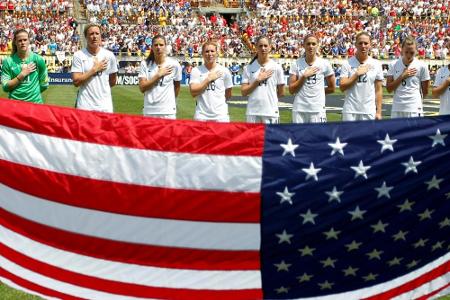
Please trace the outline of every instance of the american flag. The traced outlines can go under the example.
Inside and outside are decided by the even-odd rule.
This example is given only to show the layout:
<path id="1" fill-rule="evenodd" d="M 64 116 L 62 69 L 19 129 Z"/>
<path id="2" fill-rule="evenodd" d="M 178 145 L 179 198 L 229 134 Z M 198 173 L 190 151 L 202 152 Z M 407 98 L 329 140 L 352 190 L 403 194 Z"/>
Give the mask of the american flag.
<path id="1" fill-rule="evenodd" d="M 48 298 L 77 299 L 307 299 L 427 299 L 450 292 L 450 117 L 347 123 L 269 126 L 237 123 L 226 124 L 163 120 L 116 114 L 105 114 L 0 99 L 0 280 L 7 285 Z"/>

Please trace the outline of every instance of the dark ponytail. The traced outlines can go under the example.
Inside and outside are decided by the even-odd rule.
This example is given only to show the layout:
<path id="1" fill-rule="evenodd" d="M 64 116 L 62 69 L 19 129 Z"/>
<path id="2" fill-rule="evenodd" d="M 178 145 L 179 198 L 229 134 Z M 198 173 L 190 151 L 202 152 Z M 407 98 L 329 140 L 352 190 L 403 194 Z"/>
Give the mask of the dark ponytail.
<path id="1" fill-rule="evenodd" d="M 152 48 L 150 52 L 150 53 L 146 60 L 147 65 L 150 65 L 154 63 L 155 59 L 154 52 Z M 165 37 L 163 35 L 157 34 L 159 35 L 155 35 L 152 39 L 152 47 L 156 39 L 161 39 L 163 40 L 165 45 L 167 44 L 166 41 Z"/>

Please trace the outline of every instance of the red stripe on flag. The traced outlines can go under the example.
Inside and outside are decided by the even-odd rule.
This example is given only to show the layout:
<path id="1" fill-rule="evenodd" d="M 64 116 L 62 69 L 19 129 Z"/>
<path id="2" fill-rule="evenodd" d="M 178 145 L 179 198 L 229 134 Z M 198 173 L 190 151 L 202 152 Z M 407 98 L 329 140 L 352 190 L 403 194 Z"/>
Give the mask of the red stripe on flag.
<path id="1" fill-rule="evenodd" d="M 205 250 L 155 246 L 129 243 L 110 240 L 87 236 L 61 230 L 24 219 L 0 208 L 0 224 L 17 233 L 44 244 L 63 250 L 97 258 L 114 261 L 141 265 L 168 268 L 203 270 L 260 270 L 260 259 L 258 251 Z"/>
<path id="2" fill-rule="evenodd" d="M 153 287 L 136 284 L 125 283 L 116 281 L 103 279 L 91 276 L 88 276 L 49 265 L 31 258 L 0 244 L 0 252 L 9 260 L 23 267 L 32 271 L 54 279 L 75 285 L 87 288 L 114 294 L 137 297 L 148 297 L 162 299 L 249 299 L 258 299 L 262 298 L 262 291 L 259 289 L 235 290 L 204 290 L 182 289 Z"/>
<path id="3" fill-rule="evenodd" d="M 421 297 L 414 299 L 417 300 L 426 300 L 436 295 L 443 290 L 449 287 L 450 287 L 450 283 L 449 283 L 444 286 L 428 294 Z"/>
<path id="4" fill-rule="evenodd" d="M 162 151 L 228 155 L 261 156 L 263 152 L 265 126 L 260 124 L 200 122 L 181 120 L 176 121 L 119 114 L 114 114 L 86 111 L 69 108 L 46 105 L 32 104 L 14 100 L 0 99 L 0 110 L 3 112 L 0 117 L 0 124 L 7 126 L 41 134 L 87 142 L 141 149 L 149 149 Z"/>
<path id="5" fill-rule="evenodd" d="M 38 285 L 34 283 L 21 278 L 7 271 L 0 267 L 0 276 L 10 280 L 10 281 L 15 283 L 15 284 L 24 288 L 30 291 L 33 291 L 42 295 L 68 300 L 83 300 L 83 298 L 80 298 L 69 295 Z"/>
<path id="6" fill-rule="evenodd" d="M 397 287 L 387 291 L 364 299 L 365 300 L 377 300 L 390 299 L 413 290 L 445 274 L 450 271 L 450 261 L 448 261 L 426 273 Z"/>
<path id="7" fill-rule="evenodd" d="M 12 188 L 27 194 L 60 203 L 80 207 L 115 213 L 138 216 L 196 221 L 249 223 L 258 223 L 260 219 L 260 193 L 183 190 L 142 186 L 91 179 L 49 171 L 10 162 L 0 159 L 0 182 Z"/>

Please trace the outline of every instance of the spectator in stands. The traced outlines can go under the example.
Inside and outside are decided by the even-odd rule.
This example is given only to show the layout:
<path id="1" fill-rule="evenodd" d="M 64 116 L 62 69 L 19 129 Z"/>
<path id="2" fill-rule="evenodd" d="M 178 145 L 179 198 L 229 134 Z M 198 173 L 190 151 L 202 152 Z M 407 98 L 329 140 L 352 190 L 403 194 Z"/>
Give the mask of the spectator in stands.
<path id="1" fill-rule="evenodd" d="M 185 66 L 184 70 L 183 70 L 185 74 L 186 82 L 188 84 L 190 83 L 191 75 L 193 69 L 193 65 L 192 67 L 191 63 L 187 62 L 186 61 Z"/>
<path id="2" fill-rule="evenodd" d="M 182 79 L 182 72 L 181 65 L 175 60 L 166 56 L 166 40 L 164 36 L 160 35 L 155 35 L 152 40 L 152 49 L 147 59 L 141 62 L 139 74 L 139 87 L 141 92 L 144 93 L 144 106 L 143 115 L 148 116 L 170 119 L 176 119 L 176 99 L 180 90 L 180 82 Z"/>
<path id="3" fill-rule="evenodd" d="M 244 69 L 241 90 L 242 96 L 248 96 L 248 100 L 246 112 L 247 118 L 247 122 L 254 123 L 259 123 L 274 124 L 279 123 L 279 118 L 278 99 L 284 95 L 284 89 L 285 81 L 282 67 L 269 57 L 272 46 L 270 40 L 264 36 L 260 36 L 256 41 L 256 47 L 257 53 L 250 63 Z"/>
<path id="4" fill-rule="evenodd" d="M 430 78 L 428 67 L 421 61 L 415 58 L 417 51 L 416 41 L 413 37 L 409 36 L 403 40 L 401 47 L 401 57 L 390 65 L 387 77 L 387 90 L 394 93 L 391 117 L 394 118 L 417 117 L 422 116 L 423 112 L 423 99 L 428 93 Z"/>
<path id="5" fill-rule="evenodd" d="M 128 62 L 126 66 L 125 67 L 125 73 L 130 74 L 132 74 L 136 72 L 136 70 L 134 64 L 132 62 Z"/>
<path id="6" fill-rule="evenodd" d="M 226 101 L 231 98 L 233 85 L 231 73 L 227 68 L 217 63 L 218 53 L 219 48 L 216 42 L 210 41 L 203 44 L 202 49 L 203 64 L 197 67 L 192 70 L 191 79 L 189 86 L 191 95 L 196 98 L 196 106 L 194 120 L 207 121 L 229 122 L 228 106 Z"/>
<path id="7" fill-rule="evenodd" d="M 363 31 L 356 36 L 356 55 L 348 59 L 342 66 L 340 81 L 340 88 L 345 94 L 345 100 L 342 113 L 344 121 L 366 120 L 381 119 L 382 99 L 382 87 L 383 75 L 381 63 L 369 56 L 371 43 L 370 35 Z"/>
<path id="8" fill-rule="evenodd" d="M 112 52 L 101 47 L 102 43 L 101 36 L 101 29 L 99 25 L 95 24 L 88 24 L 84 30 L 84 35 L 87 43 L 87 47 L 75 53 L 73 59 L 71 70 L 74 85 L 79 88 L 77 96 L 76 107 L 81 109 L 108 112 L 113 112 L 113 105 L 112 101 L 111 88 L 116 84 L 118 71 L 116 58 Z"/>
<path id="9" fill-rule="evenodd" d="M 47 68 L 44 59 L 40 56 L 30 51 L 30 38 L 28 32 L 24 29 L 20 29 L 15 31 L 13 35 L 11 56 L 4 59 L 2 63 L 1 74 L 2 87 L 4 91 L 9 93 L 8 98 L 13 99 L 27 101 L 37 103 L 43 103 L 43 99 L 41 93 L 48 88 L 48 79 Z"/>
<path id="10" fill-rule="evenodd" d="M 433 97 L 440 97 L 440 107 L 439 114 L 442 115 L 446 114 L 450 114 L 450 64 L 440 67 L 436 75 L 433 87 L 432 92 Z"/>
<path id="11" fill-rule="evenodd" d="M 304 40 L 304 47 L 306 51 L 305 57 L 299 58 L 292 64 L 289 72 L 290 76 L 289 81 L 289 92 L 295 96 L 293 105 L 292 116 L 293 123 L 312 123 L 327 122 L 325 106 L 325 94 L 333 93 L 335 89 L 335 78 L 333 69 L 330 63 L 326 60 L 317 56 L 317 52 L 319 47 L 319 39 L 313 35 L 307 35 Z M 327 87 L 325 88 L 324 82 L 326 79 Z"/>
<path id="12" fill-rule="evenodd" d="M 234 76 L 238 75 L 241 68 L 239 68 L 241 67 L 237 64 L 238 63 L 233 61 L 230 67 L 229 68 L 232 75 L 233 76 Z"/>

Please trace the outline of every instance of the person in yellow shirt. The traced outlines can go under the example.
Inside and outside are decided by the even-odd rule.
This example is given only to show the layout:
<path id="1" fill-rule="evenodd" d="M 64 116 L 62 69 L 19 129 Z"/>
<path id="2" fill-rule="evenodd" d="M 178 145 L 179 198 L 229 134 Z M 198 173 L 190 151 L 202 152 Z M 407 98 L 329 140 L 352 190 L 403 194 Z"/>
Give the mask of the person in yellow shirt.
<path id="1" fill-rule="evenodd" d="M 159 17 L 159 25 L 162 26 L 166 26 L 166 22 L 167 18 L 165 14 L 166 13 L 161 13 Z"/>

